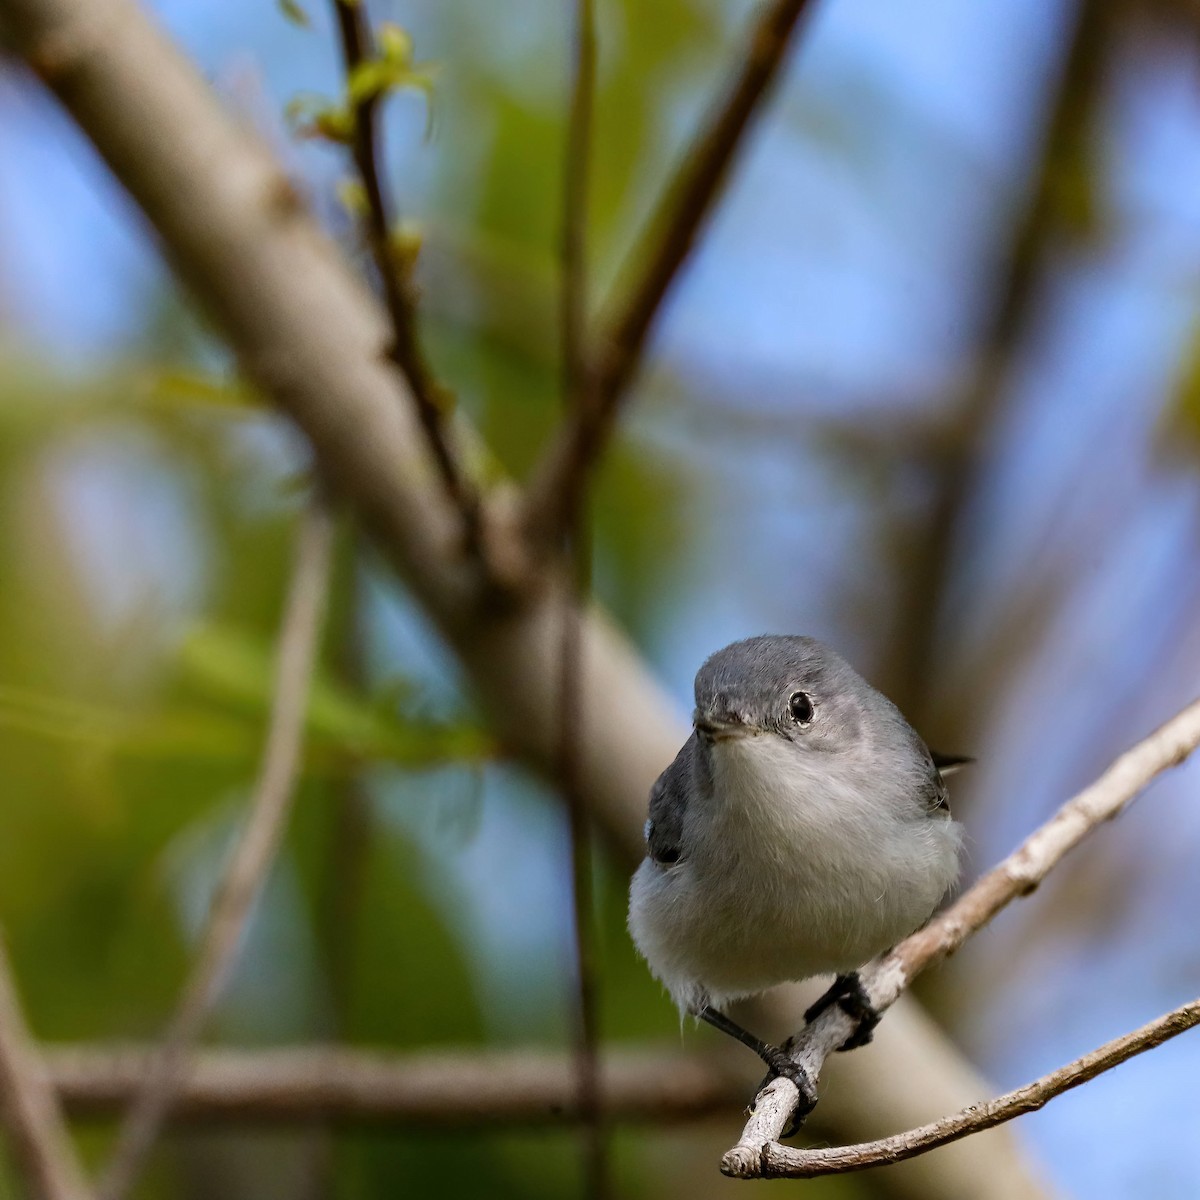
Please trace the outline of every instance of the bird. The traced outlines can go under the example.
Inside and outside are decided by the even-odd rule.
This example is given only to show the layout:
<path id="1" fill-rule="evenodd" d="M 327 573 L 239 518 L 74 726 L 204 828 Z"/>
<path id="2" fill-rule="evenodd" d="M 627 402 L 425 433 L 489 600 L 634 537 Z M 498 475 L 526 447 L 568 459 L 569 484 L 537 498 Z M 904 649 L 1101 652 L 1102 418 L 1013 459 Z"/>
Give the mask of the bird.
<path id="1" fill-rule="evenodd" d="M 816 1103 L 812 1083 L 781 1048 L 764 1042 L 728 1017 L 725 1006 L 779 984 L 833 974 L 835 983 L 806 1014 L 807 1020 L 834 1003 L 857 1018 L 857 1031 L 841 1048 L 864 1044 L 878 1021 L 856 970 L 926 922 L 957 879 L 963 830 L 951 814 L 945 777 L 969 759 L 932 753 L 897 708 L 830 647 L 810 636 L 768 635 L 739 640 L 709 656 L 695 676 L 693 732 L 650 790 L 645 857 L 631 878 L 628 925 L 634 943 L 683 1016 L 695 1016 L 751 1047 L 771 1071 L 792 1078 L 809 1108 Z"/>

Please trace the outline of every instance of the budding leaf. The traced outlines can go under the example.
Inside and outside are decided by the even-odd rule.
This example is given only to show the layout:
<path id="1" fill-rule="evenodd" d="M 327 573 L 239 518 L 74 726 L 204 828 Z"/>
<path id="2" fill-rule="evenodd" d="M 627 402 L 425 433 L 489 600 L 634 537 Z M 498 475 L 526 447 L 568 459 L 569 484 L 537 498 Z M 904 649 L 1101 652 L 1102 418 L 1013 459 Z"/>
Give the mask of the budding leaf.
<path id="1" fill-rule="evenodd" d="M 295 0 L 278 0 L 279 7 L 284 17 L 297 26 L 304 28 L 310 27 L 311 21 L 305 9 Z"/>
<path id="2" fill-rule="evenodd" d="M 298 137 L 320 139 L 341 144 L 349 144 L 353 140 L 355 125 L 353 111 L 321 97 L 310 94 L 302 94 L 290 100 L 285 108 L 285 117 Z"/>

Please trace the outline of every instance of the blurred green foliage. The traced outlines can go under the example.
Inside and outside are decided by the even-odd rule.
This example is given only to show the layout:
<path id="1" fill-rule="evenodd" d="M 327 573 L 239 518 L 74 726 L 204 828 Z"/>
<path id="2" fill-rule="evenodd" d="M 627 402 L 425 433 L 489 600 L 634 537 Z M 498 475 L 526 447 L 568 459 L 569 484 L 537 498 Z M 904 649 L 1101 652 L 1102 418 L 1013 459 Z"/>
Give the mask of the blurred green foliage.
<path id="1" fill-rule="evenodd" d="M 231 374 L 187 306 L 164 296 L 147 309 L 142 353 L 85 375 L 62 374 L 8 350 L 0 360 L 0 750 L 0 910 L 35 1033 L 48 1040 L 152 1038 L 175 1002 L 206 902 L 256 773 L 269 701 L 274 646 L 307 459 L 295 437 Z M 397 587 L 343 535 L 331 615 L 308 711 L 304 773 L 286 846 L 211 1034 L 247 1043 L 327 1037 L 398 1047 L 481 1044 L 514 1022 L 490 1013 L 485 971 L 445 893 L 429 885 L 439 866 L 404 822 L 384 818 L 380 798 L 405 809 L 449 803 L 437 778 L 476 779 L 481 764 L 503 753 L 444 670 L 410 662 L 374 628 L 359 582 L 366 572 L 403 612 Z M 439 370 L 478 424 L 500 470 L 523 475 L 555 420 L 559 406 L 554 324 L 566 26 L 500 58 L 478 28 L 478 6 L 456 3 L 439 12 L 438 137 L 404 151 L 434 166 L 428 212 L 411 214 L 437 270 L 425 276 L 425 329 Z M 236 1133 L 171 1134 L 138 1195 L 270 1196 L 297 1176 L 312 1196 L 561 1196 L 575 1193 L 577 1162 L 570 1134 L 436 1136 L 385 1131 L 340 1133 L 331 1143 L 315 1130 L 261 1142 L 253 1153 Z M 705 6 L 669 0 L 648 24 L 630 0 L 604 7 L 610 38 L 602 73 L 593 238 L 598 278 L 612 282 L 619 250 L 645 212 L 667 148 L 678 140 L 663 115 L 683 97 L 696 102 L 696 71 L 724 65 L 719 23 Z M 598 591 L 636 631 L 660 618 L 664 579 L 681 565 L 679 530 L 694 496 L 684 467 L 622 439 L 594 493 Z M 609 1037 L 654 1035 L 675 1022 L 624 934 L 625 869 L 602 862 L 599 916 L 605 965 L 604 1022 Z M 544 949 L 556 968 L 522 1035 L 528 1042 L 561 1041 L 569 998 L 566 944 Z M 621 1135 L 617 1161 L 624 1194 L 661 1194 L 645 1170 L 647 1137 Z M 283 14 L 325 37 L 327 14 L 285 2 Z M 560 876 L 567 862 L 557 837 L 523 850 L 556 858 L 538 868 Z M 444 854 L 468 855 L 478 834 L 459 831 Z M 95 1159 L 109 1131 L 91 1128 L 85 1146 Z"/>

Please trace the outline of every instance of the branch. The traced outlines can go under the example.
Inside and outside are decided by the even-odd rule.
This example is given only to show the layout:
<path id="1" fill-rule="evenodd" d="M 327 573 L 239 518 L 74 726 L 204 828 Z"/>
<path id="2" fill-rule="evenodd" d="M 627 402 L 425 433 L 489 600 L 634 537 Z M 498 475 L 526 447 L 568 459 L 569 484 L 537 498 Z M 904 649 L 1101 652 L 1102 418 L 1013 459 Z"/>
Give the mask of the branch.
<path id="1" fill-rule="evenodd" d="M 344 1125 L 373 1124 L 468 1129 L 489 1126 L 566 1124 L 581 1119 L 572 1056 L 533 1049 L 393 1054 L 369 1050 L 310 1046 L 301 1048 L 205 1049 L 192 1052 L 183 1064 L 172 1122 L 246 1121 L 301 1124 L 317 1119 Z M 606 1119 L 629 1123 L 691 1121 L 744 1101 L 742 1085 L 709 1058 L 640 1048 L 605 1055 L 600 1067 L 600 1100 Z M 101 1118 L 121 1109 L 138 1090 L 157 1052 L 149 1046 L 85 1044 L 45 1049 L 47 1076 L 73 1114 Z"/>
<path id="2" fill-rule="evenodd" d="M 374 258 L 392 328 L 391 358 L 406 377 L 425 436 L 447 492 L 461 512 L 472 548 L 479 548 L 479 496 L 467 479 L 452 449 L 442 420 L 449 393 L 435 380 L 418 338 L 415 297 L 410 265 L 399 260 L 393 244 L 391 211 L 378 158 L 380 92 L 371 92 L 354 109 L 353 155 L 367 200 L 367 240 Z M 355 70 L 375 57 L 374 41 L 364 0 L 333 0 L 347 82 L 351 79 Z"/>
<path id="3" fill-rule="evenodd" d="M 1130 1033 L 1116 1039 L 1029 1084 L 984 1103 L 972 1105 L 958 1113 L 904 1133 L 866 1143 L 834 1148 L 796 1149 L 773 1142 L 762 1147 L 758 1176 L 805 1178 L 855 1171 L 906 1160 L 1041 1108 L 1053 1098 L 1092 1079 L 1200 1024 L 1200 999 L 1184 1005 Z"/>
<path id="4" fill-rule="evenodd" d="M 515 606 L 490 603 L 482 579 L 459 554 L 462 522 L 440 486 L 402 376 L 386 359 L 389 326 L 370 294 L 306 213 L 298 195 L 259 140 L 224 114 L 198 72 L 130 0 L 0 0 L 0 22 L 7 37 L 62 101 L 154 226 L 178 274 L 228 341 L 248 378 L 304 431 L 321 474 L 348 503 L 456 653 L 476 697 L 503 741 L 535 769 L 553 777 L 558 723 L 560 586 L 529 589 Z M 588 806 L 621 862 L 631 865 L 643 854 L 641 831 L 649 787 L 686 736 L 686 728 L 641 656 L 604 613 L 593 607 L 581 615 L 589 662 L 580 699 L 589 716 L 587 737 L 581 741 L 581 784 Z M 919 1066 L 949 1111 L 977 1096 L 976 1078 L 947 1039 L 906 1004 L 912 1040 L 881 1034 L 871 1056 L 874 1085 L 892 1112 L 912 1103 L 911 1077 Z M 959 1177 L 987 1181 L 990 1200 L 1043 1195 L 1018 1147 L 1002 1130 L 955 1147 Z M 921 1200 L 959 1200 L 963 1192 L 937 1171 L 922 1176 Z M 863 1104 L 843 1107 L 838 1129 L 850 1140 L 867 1128 Z M 489 534 L 512 531 L 491 497 Z M 523 547 L 514 539 L 490 544 L 520 560 Z"/>
<path id="5" fill-rule="evenodd" d="M 663 301 L 706 221 L 750 124 L 785 59 L 793 33 L 810 0 L 768 0 L 751 33 L 748 48 L 724 98 L 716 105 L 658 204 L 631 258 L 636 279 L 620 309 L 607 322 L 587 365 L 589 403 L 573 410 L 548 448 L 530 486 L 525 509 L 525 524 L 531 536 L 544 547 L 557 545 L 615 425 L 620 405 L 636 372 L 645 342 Z"/>
<path id="6" fill-rule="evenodd" d="M 13 1153 L 30 1185 L 30 1192 L 40 1200 L 87 1200 L 91 1192 L 65 1122 L 54 1088 L 24 1021 L 5 944 L 0 937 L 0 1111 L 11 1142 Z"/>
<path id="7" fill-rule="evenodd" d="M 1006 859 L 986 873 L 957 901 L 921 929 L 858 973 L 876 1012 L 882 1012 L 895 1002 L 919 972 L 955 951 L 1012 900 L 1030 894 L 1064 856 L 1103 823 L 1116 817 L 1159 773 L 1183 761 L 1200 743 L 1200 703 L 1198 699 L 1115 761 L 1099 779 L 1068 802 Z M 777 1079 L 764 1090 L 738 1144 L 723 1157 L 722 1171 L 741 1178 L 761 1177 L 767 1149 L 778 1141 L 796 1113 L 798 1091 L 790 1081 Z M 825 1061 L 854 1031 L 853 1019 L 836 1006 L 825 1011 L 788 1043 L 789 1054 L 817 1080 Z"/>
<path id="8" fill-rule="evenodd" d="M 584 1123 L 583 1154 L 584 1195 L 591 1200 L 602 1200 L 609 1193 L 607 1147 L 601 1116 L 598 1064 L 598 972 L 594 916 L 592 836 L 589 815 L 580 782 L 580 743 L 585 734 L 582 699 L 584 666 L 582 624 L 591 581 L 586 487 L 576 495 L 565 526 L 568 571 L 575 587 L 562 590 L 558 775 L 569 818 L 572 909 L 576 953 L 575 1004 L 576 1009 L 575 1054 L 579 1109 Z M 561 322 L 563 398 L 567 414 L 584 410 L 589 402 L 584 346 L 588 298 L 587 249 L 589 164 L 593 121 L 596 42 L 593 0 L 575 0 L 574 60 L 563 176 L 563 224 L 561 277 Z"/>
<path id="9" fill-rule="evenodd" d="M 272 709 L 259 777 L 250 805 L 249 819 L 228 861 L 211 906 L 200 947 L 177 1008 L 127 1114 L 99 1188 L 101 1200 L 118 1200 L 131 1189 L 157 1136 L 179 1084 L 185 1060 L 231 974 L 253 907 L 263 888 L 284 833 L 302 759 L 303 731 L 310 681 L 327 599 L 333 538 L 330 518 L 314 504 L 302 517 L 279 645 Z"/>

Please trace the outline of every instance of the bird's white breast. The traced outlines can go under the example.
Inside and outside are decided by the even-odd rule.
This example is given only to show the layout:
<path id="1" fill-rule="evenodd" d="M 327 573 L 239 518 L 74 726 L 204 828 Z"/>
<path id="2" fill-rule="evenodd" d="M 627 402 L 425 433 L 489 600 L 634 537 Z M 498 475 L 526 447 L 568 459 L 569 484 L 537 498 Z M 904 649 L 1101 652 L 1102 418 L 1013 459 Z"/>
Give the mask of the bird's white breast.
<path id="1" fill-rule="evenodd" d="M 712 795 L 692 797 L 685 820 L 685 852 L 679 863 L 664 867 L 647 860 L 638 870 L 631 893 L 630 929 L 654 971 L 684 1008 L 758 992 L 777 983 L 860 966 L 926 921 L 956 876 L 960 831 L 947 817 L 927 815 L 920 798 L 920 779 L 864 778 L 860 764 L 837 755 L 802 752 L 770 733 L 724 740 L 712 747 Z"/>

